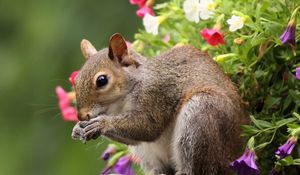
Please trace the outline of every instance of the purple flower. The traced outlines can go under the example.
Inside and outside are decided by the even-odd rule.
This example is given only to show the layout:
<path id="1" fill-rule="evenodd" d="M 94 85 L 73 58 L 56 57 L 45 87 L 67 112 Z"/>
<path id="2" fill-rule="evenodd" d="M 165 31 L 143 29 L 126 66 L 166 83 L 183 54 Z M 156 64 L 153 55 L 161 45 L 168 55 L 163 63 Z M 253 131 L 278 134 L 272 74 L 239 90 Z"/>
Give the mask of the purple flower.
<path id="1" fill-rule="evenodd" d="M 101 175 L 109 175 L 112 169 L 111 167 L 108 167 L 104 169 L 101 173 Z"/>
<path id="2" fill-rule="evenodd" d="M 300 67 L 297 67 L 296 70 L 296 77 L 299 81 L 300 79 Z"/>
<path id="3" fill-rule="evenodd" d="M 111 145 L 109 145 L 106 150 L 102 153 L 101 158 L 106 161 L 108 160 L 113 153 L 115 153 L 116 149 L 115 146 Z"/>
<path id="4" fill-rule="evenodd" d="M 288 44 L 288 43 L 292 45 L 294 48 L 296 44 L 295 37 L 297 21 L 297 15 L 298 11 L 300 8 L 300 6 L 299 6 L 295 8 L 292 13 L 291 17 L 289 21 L 286 29 L 282 34 L 280 37 L 280 41 L 281 40 L 283 44 Z"/>
<path id="5" fill-rule="evenodd" d="M 131 167 L 131 156 L 127 155 L 122 157 L 118 160 L 118 161 L 114 167 L 114 171 L 117 173 L 124 175 L 134 175 L 134 172 L 132 168 Z"/>
<path id="6" fill-rule="evenodd" d="M 287 27 L 285 31 L 284 31 L 280 37 L 280 41 L 281 40 L 283 44 L 287 44 L 289 43 L 294 46 L 296 45 L 295 37 L 296 27 L 295 23 L 292 21 L 290 22 L 289 22 Z"/>
<path id="7" fill-rule="evenodd" d="M 285 142 L 287 143 L 285 143 L 279 147 L 275 153 L 277 155 L 281 158 L 279 159 L 282 159 L 291 154 L 293 150 L 293 148 L 294 148 L 297 141 L 297 138 L 296 137 L 292 137 L 290 138 Z"/>
<path id="8" fill-rule="evenodd" d="M 246 149 L 243 155 L 238 159 L 234 161 L 230 164 L 230 167 L 238 172 L 239 175 L 259 175 L 259 170 L 255 162 L 255 155 L 254 151 L 250 149 Z"/>

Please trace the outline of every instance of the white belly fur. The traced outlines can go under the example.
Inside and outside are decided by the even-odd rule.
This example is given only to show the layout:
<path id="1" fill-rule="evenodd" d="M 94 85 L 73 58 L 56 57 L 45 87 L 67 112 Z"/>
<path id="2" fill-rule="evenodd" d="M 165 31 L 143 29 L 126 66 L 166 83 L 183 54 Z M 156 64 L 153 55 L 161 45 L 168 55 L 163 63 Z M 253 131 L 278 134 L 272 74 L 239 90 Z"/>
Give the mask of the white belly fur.
<path id="1" fill-rule="evenodd" d="M 130 146 L 132 152 L 136 155 L 141 159 L 141 164 L 143 169 L 150 170 L 154 168 L 168 166 L 172 166 L 172 134 L 174 126 L 172 123 L 162 134 L 156 141 L 152 142 L 143 142 L 135 146 Z M 149 174 L 151 174 L 150 171 Z"/>

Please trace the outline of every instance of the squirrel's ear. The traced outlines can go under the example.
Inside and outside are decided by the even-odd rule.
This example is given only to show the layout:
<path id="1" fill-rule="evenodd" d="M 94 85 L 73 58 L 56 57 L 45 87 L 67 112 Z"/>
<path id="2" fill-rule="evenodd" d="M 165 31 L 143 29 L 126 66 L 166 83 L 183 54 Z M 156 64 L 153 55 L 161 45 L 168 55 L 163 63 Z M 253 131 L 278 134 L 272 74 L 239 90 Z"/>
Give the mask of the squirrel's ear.
<path id="1" fill-rule="evenodd" d="M 84 39 L 81 42 L 81 50 L 83 55 L 86 60 L 87 60 L 93 55 L 97 53 L 97 50 L 95 48 L 88 40 Z"/>
<path id="2" fill-rule="evenodd" d="M 128 66 L 136 63 L 135 62 L 135 61 L 130 58 L 128 54 L 128 50 L 127 47 L 126 42 L 120 33 L 116 33 L 112 35 L 109 42 L 109 51 L 108 55 L 111 60 L 118 62 L 123 66 Z"/>

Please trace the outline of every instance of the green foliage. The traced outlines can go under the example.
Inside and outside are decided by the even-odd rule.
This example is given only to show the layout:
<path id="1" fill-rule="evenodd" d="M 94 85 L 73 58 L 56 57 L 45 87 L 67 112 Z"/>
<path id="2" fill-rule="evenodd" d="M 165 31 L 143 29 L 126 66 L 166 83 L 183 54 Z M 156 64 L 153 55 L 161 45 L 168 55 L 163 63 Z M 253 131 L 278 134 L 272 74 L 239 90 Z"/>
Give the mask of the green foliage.
<path id="1" fill-rule="evenodd" d="M 288 1 L 280 0 L 215 0 L 217 5 L 212 18 L 207 20 L 201 20 L 197 23 L 187 20 L 182 5 L 184 0 L 171 0 L 170 2 L 156 5 L 157 15 L 165 19 L 160 23 L 158 35 L 154 35 L 141 30 L 135 36 L 136 40 L 133 45 L 136 50 L 147 56 L 155 56 L 178 44 L 190 44 L 207 53 L 216 60 L 237 86 L 241 95 L 248 106 L 251 121 L 250 125 L 241 126 L 244 131 L 242 135 L 245 139 L 254 138 L 255 142 L 254 147 L 258 158 L 257 160 L 261 170 L 262 174 L 266 174 L 275 164 L 281 166 L 288 175 L 295 170 L 299 164 L 299 155 L 295 150 L 293 155 L 280 160 L 275 155 L 276 148 L 282 144 L 289 137 L 296 133 L 289 133 L 291 126 L 299 128 L 300 86 L 300 80 L 296 80 L 295 73 L 296 67 L 300 66 L 300 49 L 291 45 L 284 45 L 279 38 L 285 29 L 293 11 L 300 4 L 298 0 L 292 0 Z M 200 31 L 206 28 L 213 28 L 221 15 L 224 15 L 224 20 L 218 22 L 221 26 L 221 32 L 224 34 L 225 44 L 214 47 L 209 45 L 200 35 Z M 226 21 L 233 15 L 238 15 L 245 19 L 243 28 L 233 32 L 229 30 Z M 296 39 L 299 45 L 300 35 L 300 25 L 296 25 L 297 31 Z M 170 41 L 165 42 L 161 39 L 166 35 L 170 35 Z M 300 21 L 300 13 L 297 20 Z"/>

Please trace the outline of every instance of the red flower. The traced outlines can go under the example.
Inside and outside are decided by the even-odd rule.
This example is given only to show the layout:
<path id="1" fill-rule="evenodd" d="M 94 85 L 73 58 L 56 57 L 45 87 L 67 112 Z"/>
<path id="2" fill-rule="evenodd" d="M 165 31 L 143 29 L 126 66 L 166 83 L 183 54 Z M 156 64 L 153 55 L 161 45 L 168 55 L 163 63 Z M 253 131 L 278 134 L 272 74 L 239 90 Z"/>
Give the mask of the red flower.
<path id="1" fill-rule="evenodd" d="M 224 38 L 220 31 L 216 29 L 210 29 L 206 28 L 200 32 L 202 36 L 210 45 L 215 46 L 220 45 L 218 44 L 223 44 L 225 43 Z"/>
<path id="2" fill-rule="evenodd" d="M 140 9 L 136 11 L 137 16 L 141 17 L 142 18 L 146 15 L 144 14 L 148 14 L 147 13 L 153 16 L 154 16 L 154 13 L 152 9 L 146 5 L 144 5 L 144 6 L 140 8 Z"/>
<path id="3" fill-rule="evenodd" d="M 62 87 L 58 86 L 57 88 L 56 86 L 56 92 L 59 102 L 59 107 L 61 111 L 63 118 L 66 121 L 73 121 L 77 122 L 78 120 L 77 116 L 77 112 L 76 108 L 72 107 L 71 104 L 71 99 L 68 94 Z"/>
<path id="4" fill-rule="evenodd" d="M 140 8 L 144 6 L 146 2 L 146 0 L 129 0 L 129 2 L 133 5 L 138 5 Z"/>
<path id="5" fill-rule="evenodd" d="M 76 85 L 75 84 L 75 80 L 79 73 L 79 71 L 76 71 L 72 72 L 72 73 L 69 78 L 69 80 L 72 86 Z"/>

